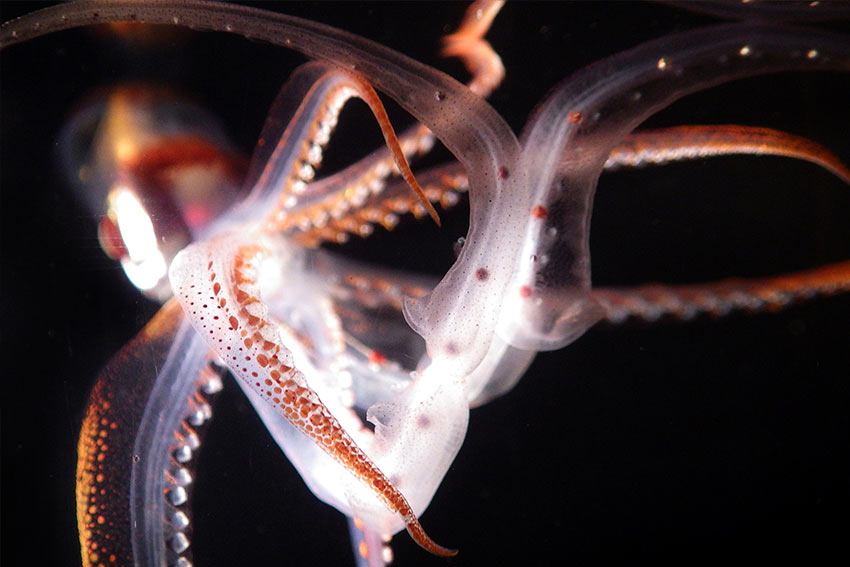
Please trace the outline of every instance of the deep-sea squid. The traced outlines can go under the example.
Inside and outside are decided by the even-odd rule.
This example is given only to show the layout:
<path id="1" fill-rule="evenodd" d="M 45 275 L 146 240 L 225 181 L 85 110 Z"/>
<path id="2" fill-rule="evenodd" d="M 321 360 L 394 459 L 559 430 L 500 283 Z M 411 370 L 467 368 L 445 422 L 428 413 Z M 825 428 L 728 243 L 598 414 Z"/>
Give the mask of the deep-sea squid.
<path id="1" fill-rule="evenodd" d="M 520 547 L 513 547 L 510 542 L 516 538 L 517 541 L 526 545 L 531 545 L 526 542 L 535 541 L 530 537 L 526 537 L 518 534 L 525 533 L 534 522 L 529 523 L 529 516 L 537 514 L 536 507 L 541 501 L 546 501 L 546 505 L 548 506 L 551 501 L 553 508 L 545 515 L 549 518 L 557 517 L 558 521 L 553 524 L 561 529 L 556 529 L 555 533 L 563 531 L 564 521 L 566 525 L 573 526 L 569 519 L 572 516 L 570 514 L 572 490 L 585 490 L 587 485 L 582 489 L 577 489 L 573 487 L 566 488 L 570 481 L 571 476 L 581 477 L 588 460 L 592 462 L 596 459 L 602 465 L 596 469 L 602 471 L 603 477 L 605 473 L 612 474 L 612 469 L 620 469 L 620 461 L 608 461 L 614 453 L 610 453 L 608 447 L 610 444 L 603 440 L 601 443 L 592 443 L 586 437 L 584 441 L 581 440 L 582 437 L 579 432 L 581 421 L 576 418 L 581 415 L 586 418 L 595 417 L 601 419 L 599 413 L 606 413 L 600 408 L 607 408 L 613 410 L 627 401 L 621 399 L 612 405 L 610 398 L 606 400 L 608 403 L 596 404 L 595 410 L 589 408 L 594 407 L 594 404 L 589 403 L 587 397 L 580 395 L 594 379 L 600 379 L 596 369 L 598 368 L 607 389 L 598 391 L 600 396 L 603 392 L 616 389 L 618 385 L 622 386 L 621 381 L 625 375 L 629 377 L 631 389 L 629 390 L 629 396 L 638 396 L 641 389 L 650 386 L 646 383 L 657 378 L 662 384 L 654 386 L 659 388 L 660 393 L 672 388 L 675 389 L 684 387 L 682 382 L 699 380 L 698 392 L 699 388 L 707 388 L 704 378 L 714 376 L 713 382 L 722 382 L 718 387 L 724 386 L 729 387 L 728 375 L 740 376 L 741 371 L 730 372 L 731 366 L 724 362 L 722 368 L 724 369 L 715 374 L 708 372 L 704 369 L 711 364 L 716 362 L 714 358 L 732 357 L 743 357 L 743 352 L 758 351 L 760 344 L 764 340 L 753 339 L 748 336 L 748 331 L 743 332 L 743 338 L 726 344 L 738 346 L 714 347 L 701 344 L 704 341 L 704 334 L 709 333 L 711 329 L 706 330 L 706 327 L 716 327 L 716 325 L 728 325 L 728 326 L 752 324 L 752 320 L 741 321 L 739 318 L 730 323 L 716 323 L 712 321 L 697 322 L 697 331 L 687 331 L 685 327 L 676 326 L 671 331 L 667 328 L 668 338 L 671 335 L 680 340 L 679 334 L 692 333 L 690 346 L 681 346 L 681 342 L 676 346 L 665 349 L 665 356 L 660 356 L 649 364 L 649 376 L 645 377 L 636 374 L 629 374 L 629 371 L 634 366 L 640 367 L 640 360 L 643 358 L 638 351 L 632 361 L 626 364 L 617 364 L 618 361 L 610 359 L 620 356 L 626 356 L 625 354 L 621 354 L 621 348 L 613 342 L 609 346 L 603 345 L 599 347 L 603 354 L 586 354 L 583 363 L 580 362 L 574 371 L 572 369 L 566 371 L 567 364 L 561 359 L 561 362 L 555 363 L 558 371 L 553 373 L 557 377 L 558 384 L 549 384 L 550 388 L 558 388 L 558 395 L 545 395 L 543 398 L 539 398 L 539 394 L 533 396 L 537 399 L 529 401 L 525 407 L 524 413 L 512 404 L 509 408 L 505 399 L 496 404 L 502 404 L 501 406 L 493 408 L 482 408 L 481 412 L 504 412 L 504 417 L 499 417 L 502 414 L 492 413 L 490 418 L 483 418 L 488 427 L 493 427 L 495 431 L 479 431 L 479 441 L 481 436 L 485 436 L 487 440 L 483 441 L 484 444 L 495 442 L 491 452 L 488 453 L 488 458 L 492 458 L 492 455 L 499 455 L 500 460 L 499 465 L 487 468 L 492 470 L 480 471 L 480 464 L 476 467 L 473 463 L 468 475 L 464 475 L 464 478 L 457 478 L 454 483 L 466 483 L 471 481 L 478 491 L 478 481 L 472 479 L 477 479 L 478 476 L 489 476 L 491 474 L 501 474 L 501 471 L 511 470 L 504 468 L 509 466 L 504 461 L 511 461 L 517 458 L 516 445 L 525 442 L 516 429 L 524 429 L 519 427 L 515 416 L 522 415 L 522 423 L 531 423 L 532 420 L 526 416 L 533 415 L 535 419 L 542 414 L 554 413 L 554 423 L 549 423 L 549 426 L 531 425 L 531 427 L 542 427 L 532 435 L 535 451 L 517 460 L 516 467 L 521 470 L 531 469 L 524 472 L 529 476 L 511 475 L 511 484 L 510 490 L 517 496 L 508 498 L 507 501 L 515 502 L 525 511 L 519 513 L 511 512 L 510 507 L 506 511 L 506 519 L 500 522 L 496 522 L 498 525 L 496 529 L 505 533 L 491 541 L 490 545 L 494 548 L 492 553 L 497 557 L 504 557 L 504 552 L 500 546 L 504 545 L 516 550 L 517 554 L 521 552 Z M 800 316 L 793 313 L 776 316 L 772 315 L 768 317 L 785 317 L 783 324 L 777 324 L 774 319 L 773 322 L 759 324 L 763 327 L 767 327 L 773 332 L 771 336 L 776 334 L 776 328 L 785 329 L 778 334 L 783 335 L 790 345 L 788 347 L 775 347 L 779 343 L 771 342 L 773 346 L 762 356 L 771 359 L 769 362 L 779 368 L 787 366 L 787 362 L 773 360 L 773 357 L 792 352 L 791 345 L 795 343 L 799 346 L 800 336 L 817 334 L 808 348 L 814 348 L 812 344 L 826 340 L 828 344 L 831 340 L 835 349 L 827 349 L 827 353 L 842 351 L 840 345 L 835 344 L 835 341 L 846 341 L 846 334 L 834 334 L 828 332 L 829 327 L 824 327 L 817 318 L 807 324 L 798 322 Z M 667 272 L 656 272 L 653 275 L 638 277 L 639 279 L 628 279 L 627 281 L 618 283 L 632 283 L 644 278 L 649 280 L 679 281 L 703 281 L 718 278 L 743 268 L 726 269 L 716 274 L 704 266 L 710 261 L 714 261 L 717 254 L 716 250 L 733 249 L 737 253 L 744 247 L 736 239 L 733 244 L 720 244 L 715 235 L 710 239 L 707 239 L 706 247 L 716 251 L 710 252 L 701 259 L 701 271 L 696 272 L 696 276 L 679 275 L 667 278 Z M 475 526 L 475 530 L 480 526 L 484 533 L 492 533 L 493 527 L 482 524 L 490 524 L 487 515 L 481 515 L 470 505 L 460 507 L 466 509 L 463 514 L 468 514 L 465 520 L 460 517 L 461 512 L 457 509 L 446 512 L 453 520 L 461 525 Z M 677 461 L 676 464 L 681 466 L 675 472 L 667 472 L 660 476 L 666 477 L 667 475 L 675 477 L 691 472 L 696 466 L 693 461 L 689 460 L 686 450 L 681 453 L 662 453 L 668 457 L 659 459 L 669 461 L 669 460 Z M 521 163 L 516 166 L 511 163 L 502 164 L 494 168 L 492 172 L 505 181 L 515 180 L 526 170 L 538 168 L 530 168 Z M 806 263 L 798 266 L 797 261 L 788 260 L 789 263 L 779 268 L 776 265 L 740 272 L 745 275 L 764 275 L 817 265 L 819 262 Z M 642 269 L 647 269 L 645 266 L 648 263 L 656 264 L 661 259 L 653 246 L 649 246 L 650 252 L 625 254 L 625 261 L 630 262 L 630 265 L 639 264 Z M 601 505 L 597 502 L 591 502 L 585 510 L 585 517 L 595 518 L 594 510 L 598 513 L 599 522 L 607 522 L 611 514 L 616 514 L 616 512 L 610 512 L 610 505 Z M 611 236 L 613 243 L 608 245 L 609 251 L 620 246 L 633 246 L 634 244 L 630 242 L 625 242 L 634 238 L 634 233 L 642 231 L 628 228 L 619 230 L 617 236 Z M 814 382 L 821 382 L 825 380 L 827 383 L 826 389 L 835 389 L 847 392 L 840 380 L 846 378 L 845 372 L 837 372 L 825 378 L 816 378 Z M 594 249 L 594 285 L 598 284 L 600 281 L 604 283 L 617 282 L 616 275 L 606 275 L 604 270 L 600 278 L 598 270 L 600 262 L 604 266 L 605 260 L 597 258 L 599 255 Z M 559 465 L 555 463 L 553 472 L 543 472 L 538 469 L 544 465 L 541 461 L 552 460 L 552 455 L 567 454 L 572 465 Z M 766 388 L 776 387 L 770 383 L 781 373 L 763 370 L 751 373 L 761 377 L 756 377 L 754 383 Z M 567 451 L 563 448 L 564 443 L 567 443 L 574 430 L 577 436 L 571 441 L 573 448 L 581 449 L 583 447 L 587 450 L 587 443 L 595 446 L 588 454 L 586 451 L 584 459 L 576 458 L 575 460 L 570 451 Z M 688 192 L 687 199 L 683 199 L 685 204 L 694 202 L 694 199 L 708 199 L 709 190 L 702 191 L 693 187 L 688 180 L 685 189 Z M 676 351 L 676 356 L 681 355 L 681 350 L 689 350 L 702 353 L 691 359 L 691 362 L 669 363 L 669 357 L 672 356 L 668 350 Z M 670 415 L 672 413 L 682 419 L 681 415 L 692 419 L 692 414 L 676 406 L 675 403 L 665 404 L 665 407 L 661 410 L 661 415 Z M 539 334 L 532 337 L 516 338 L 511 339 L 524 348 L 539 348 L 541 346 L 533 341 L 538 340 L 533 337 L 539 337 Z M 469 251 L 474 249 L 473 246 L 476 243 L 475 235 L 468 236 L 461 253 L 461 259 L 467 258 L 474 253 Z M 818 252 L 825 255 L 821 257 L 826 262 L 846 258 L 846 251 Z M 550 102 L 549 105 L 543 108 L 553 109 L 553 111 L 571 112 L 573 109 L 567 108 L 567 102 Z M 638 344 L 635 346 L 636 352 L 644 341 L 651 344 L 649 338 L 641 340 L 642 334 L 648 332 L 647 329 L 640 328 L 631 340 Z M 829 228 L 825 228 L 823 224 L 828 224 L 819 216 L 815 222 L 815 225 L 818 226 L 818 231 L 828 231 L 826 233 L 822 232 L 820 238 L 823 240 L 828 239 Z M 585 538 L 585 543 L 576 543 L 575 545 L 585 545 L 579 549 L 579 554 L 591 555 L 594 551 L 593 543 L 587 543 L 588 540 Z M 636 404 L 632 406 L 638 415 L 646 416 L 646 412 L 650 411 L 644 407 L 645 404 L 636 403 L 630 398 L 628 404 Z M 698 499 L 698 507 L 703 505 L 710 513 L 718 508 L 726 510 L 720 505 L 715 509 L 716 503 Z M 470 318 L 474 321 L 484 321 L 487 317 L 493 317 L 492 309 L 485 309 L 476 316 Z M 576 540 L 582 540 L 581 531 L 584 528 L 576 526 L 567 529 L 567 533 L 572 533 Z M 505 507 L 506 498 L 503 493 L 499 496 L 493 494 L 488 495 L 498 501 L 498 506 L 494 506 L 494 509 Z M 637 500 L 634 513 L 639 520 L 644 510 L 642 509 L 649 504 L 644 503 L 642 506 L 641 500 Z M 791 114 L 802 113 L 805 105 L 799 101 L 798 103 L 789 103 L 794 112 L 789 112 Z M 834 310 L 836 309 L 834 301 L 838 301 L 838 306 L 841 300 L 832 300 L 828 302 L 827 313 L 829 313 L 829 318 L 836 317 Z M 500 274 L 496 270 L 487 268 L 487 280 L 497 281 Z M 438 533 L 461 534 L 461 527 L 452 527 L 445 531 L 437 526 Z M 449 306 L 435 311 L 439 313 L 460 313 L 460 308 Z M 619 173 L 614 175 L 628 175 L 631 183 L 641 180 L 641 175 L 644 175 L 644 172 L 638 172 L 631 177 L 632 174 Z M 662 489 L 654 493 L 656 497 L 647 494 L 647 500 L 654 504 L 659 493 L 665 501 L 666 495 Z M 622 540 L 631 541 L 629 538 L 636 537 L 631 535 L 623 535 L 618 531 L 617 545 L 625 545 Z M 550 87 L 561 78 L 567 74 L 565 70 L 555 77 L 544 86 L 543 89 Z M 644 469 L 638 466 L 631 475 L 617 476 L 622 479 L 629 479 L 630 481 Z M 710 168 L 694 176 L 713 177 L 714 166 L 708 166 Z M 672 442 L 687 443 L 689 445 L 696 442 L 692 429 L 687 442 L 677 438 Z M 572 115 L 579 122 L 589 119 L 594 115 L 581 110 L 578 111 L 581 115 L 582 120 L 578 120 L 578 116 Z M 834 397 L 829 395 L 825 397 L 831 398 L 823 403 L 829 405 L 839 404 L 842 398 Z M 680 502 L 671 502 L 676 499 L 672 498 L 668 510 L 678 510 L 681 513 Z M 761 392 L 752 392 L 752 404 L 756 404 L 761 401 Z M 665 430 L 668 437 L 674 434 L 678 435 L 678 430 L 674 424 Z M 730 101 L 745 95 L 739 92 L 737 95 L 731 97 L 727 95 L 725 102 L 727 105 L 734 106 Z M 691 538 L 701 541 L 699 538 L 704 536 L 696 533 L 693 529 L 687 531 Z M 715 409 L 711 406 L 702 406 L 702 413 L 712 412 L 712 418 L 713 419 Z M 755 175 L 746 186 L 757 185 L 762 179 Z M 797 383 L 797 387 L 806 389 L 811 388 L 811 380 L 806 380 L 804 384 Z M 799 215 L 806 214 L 795 205 L 790 207 L 792 213 Z M 841 148 L 830 144 L 821 138 L 818 139 L 840 154 Z M 570 399 L 569 401 L 564 400 L 577 395 L 584 398 L 584 403 L 579 403 Z M 529 391 L 533 386 L 528 385 L 527 380 L 522 389 L 526 395 L 533 395 Z M 827 494 L 828 507 L 834 505 L 835 501 L 832 493 Z M 704 482 L 699 484 L 701 486 L 709 480 L 700 475 L 705 474 L 700 466 L 700 474 L 695 476 Z M 602 539 L 603 531 L 596 532 L 599 539 L 590 539 L 600 545 L 599 542 L 608 540 Z M 463 280 L 474 284 L 476 281 L 481 281 L 481 278 L 464 277 Z M 630 193 L 642 193 L 643 189 L 632 186 L 628 190 Z M 631 39 L 627 45 L 621 45 L 620 47 L 627 47 L 640 42 L 640 39 Z M 431 513 L 425 517 L 429 525 L 436 523 L 439 526 L 441 522 L 433 522 Z M 288 529 L 285 519 L 281 519 L 279 525 L 282 531 Z M 628 437 L 631 442 L 635 434 L 634 431 L 627 431 L 623 437 Z M 812 174 L 810 169 L 806 169 L 803 175 L 807 182 Z M 650 527 L 644 532 L 644 539 L 653 537 Z M 687 254 L 689 258 L 693 252 L 686 246 L 684 247 L 685 252 L 680 251 L 679 254 Z M 773 193 L 776 189 L 771 182 L 770 199 L 778 199 Z M 739 418 L 733 418 L 725 423 L 740 425 Z M 629 487 L 634 488 L 638 481 L 634 481 L 635 484 L 625 488 L 619 494 L 630 493 Z M 810 249 L 798 253 L 807 258 L 812 254 Z M 621 460 L 623 454 L 630 454 L 635 449 L 622 450 L 619 457 Z M 671 58 L 670 65 L 671 72 L 675 72 L 675 59 Z M 558 273 L 553 276 L 558 282 L 566 281 Z M 647 199 L 645 192 L 643 195 L 637 195 L 639 203 Z M 540 98 L 543 95 L 543 90 L 539 90 L 534 94 L 534 98 Z M 552 153 L 540 153 L 541 159 L 545 157 L 552 158 Z M 582 340 L 569 350 L 581 349 Z M 607 446 L 603 456 L 598 451 L 600 446 Z M 618 52 L 620 48 L 612 48 L 606 52 L 608 54 Z M 706 427 L 705 421 L 696 426 L 696 431 L 699 431 L 701 427 Z M 720 121 L 737 122 L 741 120 L 721 118 Z M 759 206 L 750 212 L 750 216 L 760 212 Z M 712 235 L 719 230 L 709 225 L 706 230 L 712 230 Z M 658 215 L 649 218 L 649 222 L 658 222 Z M 786 256 L 796 253 L 793 249 L 784 251 Z M 661 520 L 657 521 L 655 526 L 661 525 L 663 527 L 668 525 Z M 473 200 L 476 194 L 475 182 L 472 183 Z M 669 373 L 670 376 L 675 372 L 677 375 L 667 380 L 663 378 Z M 834 211 L 834 205 L 831 204 L 825 207 L 829 211 Z M 609 550 L 602 552 L 615 555 L 619 552 Z M 486 556 L 486 552 L 479 555 L 474 561 L 476 561 Z M 502 330 L 502 336 L 510 336 L 508 330 Z M 746 527 L 735 533 L 747 534 Z M 593 226 L 596 232 L 601 230 L 598 223 Z M 486 499 L 488 496 L 483 492 L 480 494 L 480 499 Z M 600 189 L 600 200 L 604 194 L 604 186 Z M 774 467 L 766 466 L 766 471 L 773 472 Z M 606 376 L 619 378 L 612 380 L 608 383 Z M 621 198 L 623 192 L 627 191 L 622 189 L 616 195 Z M 776 428 L 770 430 L 769 437 L 775 434 Z M 576 424 L 572 428 L 568 422 L 576 420 Z M 524 117 L 518 118 L 517 130 Z M 800 197 L 801 200 L 808 200 L 810 197 L 807 195 Z M 497 38 L 490 38 L 494 45 L 497 45 Z M 268 497 L 268 490 L 263 490 L 263 497 Z M 825 184 L 834 183 L 834 180 L 822 181 Z M 420 328 L 425 332 L 428 326 L 420 325 Z M 458 344 L 454 345 L 458 350 L 465 350 Z M 652 8 L 653 10 L 668 10 L 668 8 Z M 797 411 L 808 414 L 809 412 L 805 412 L 798 406 Z M 527 492 L 541 491 L 533 496 Z M 659 420 L 658 414 L 649 421 Z M 796 397 L 793 394 L 784 400 L 793 399 Z M 663 482 L 664 478 L 660 479 L 659 485 L 667 485 Z M 768 87 L 768 91 L 777 89 L 775 86 Z M 690 233 L 692 242 L 694 239 L 699 240 L 699 238 L 694 238 L 693 233 Z M 676 189 L 681 192 L 684 188 L 680 185 Z M 809 192 L 815 191 L 811 187 L 804 190 Z M 736 221 L 726 221 L 727 224 L 736 224 Z M 455 508 L 450 500 L 446 505 Z M 747 160 L 747 167 L 755 160 Z M 800 191 L 800 187 L 791 187 L 795 191 Z M 794 197 L 786 197 L 786 200 L 794 201 Z M 236 479 L 230 483 L 239 484 L 240 481 Z M 551 496 L 554 489 L 559 496 Z M 563 365 L 565 376 L 560 376 Z M 725 444 L 721 441 L 714 442 L 721 446 Z M 569 356 L 570 359 L 581 354 L 579 353 Z M 563 297 L 563 294 L 555 294 L 556 298 Z M 626 210 L 633 211 L 636 204 Z M 532 545 L 545 545 L 542 541 Z M 669 365 L 671 369 L 666 370 L 662 367 Z M 822 358 L 827 355 L 822 353 L 817 356 Z M 613 369 L 608 365 L 617 364 L 617 366 Z M 736 378 L 735 383 L 737 388 L 740 384 Z M 845 425 L 844 438 L 846 442 L 846 424 Z M 672 238 L 669 235 L 661 237 L 666 239 Z M 451 475 L 456 474 L 454 471 L 449 474 L 449 479 L 451 479 Z M 551 482 L 553 478 L 558 479 L 556 483 Z M 577 515 L 574 518 L 582 518 L 582 514 Z M 808 356 L 805 357 L 807 360 L 815 360 Z M 703 71 L 710 74 L 710 68 Z M 775 167 L 775 160 L 769 160 Z M 712 175 L 706 175 L 706 171 L 712 172 Z M 841 232 L 838 230 L 838 238 L 841 238 Z M 654 440 L 655 436 L 651 434 L 648 436 Z M 816 459 L 806 459 L 810 462 L 816 461 Z M 722 38 L 722 34 L 712 37 Z M 592 434 L 589 439 L 597 439 Z M 553 34 L 550 28 L 546 33 Z M 729 390 L 724 390 L 727 393 L 722 395 L 729 395 Z M 835 96 L 834 92 L 826 96 Z M 500 173 L 500 167 L 506 169 Z M 746 363 L 742 367 L 746 369 L 748 365 Z M 432 504 L 432 510 L 438 507 Z M 832 75 L 829 80 L 836 80 Z M 498 106 L 498 99 L 493 101 Z M 762 197 L 762 204 L 767 199 Z M 693 484 L 686 485 L 693 489 Z M 751 49 L 756 49 L 757 46 L 751 46 Z M 662 58 L 656 58 L 655 61 L 660 61 Z M 435 128 L 439 137 L 439 129 Z M 606 277 L 610 278 L 609 282 L 606 282 Z M 608 335 L 602 337 L 603 342 Z M 741 428 L 746 429 L 746 425 L 742 425 Z M 597 482 L 595 474 L 593 482 Z M 464 546 L 464 554 L 468 553 Z M 595 56 L 585 61 L 593 60 Z M 547 70 L 547 73 L 552 73 L 552 70 Z M 812 134 L 809 137 L 818 138 Z M 846 242 L 846 232 L 843 235 Z M 482 266 L 477 266 L 475 269 L 480 269 Z M 474 429 L 475 418 L 472 421 Z M 528 108 L 523 109 L 527 114 Z M 683 214 L 680 210 L 676 214 Z M 746 415 L 749 413 L 746 411 L 742 413 Z M 631 426 L 624 426 L 628 430 Z M 713 460 L 706 456 L 706 460 Z M 546 34 L 540 33 L 543 38 Z M 793 248 L 786 245 L 784 248 Z M 611 353 L 616 353 L 617 356 L 613 356 Z M 789 479 L 788 475 L 782 478 Z M 275 538 L 284 536 L 275 535 Z M 794 128 L 783 127 L 790 130 Z M 561 441 L 562 436 L 567 436 Z M 379 89 L 382 85 L 376 85 Z M 651 177 L 652 173 L 646 173 Z M 597 219 L 600 213 L 597 211 Z M 722 331 L 719 334 L 727 334 Z M 734 368 L 742 368 L 740 365 Z M 698 458 L 697 463 L 702 462 Z M 563 476 L 563 484 L 560 482 Z M 215 512 L 211 512 L 211 515 L 215 515 Z M 610 191 L 616 191 L 616 189 L 611 189 Z M 759 412 L 767 410 L 760 409 Z M 459 524 L 448 524 L 454 526 Z M 739 46 L 740 49 L 746 46 Z M 698 121 L 689 119 L 692 122 Z M 616 274 L 616 270 L 613 270 L 613 273 Z M 800 349 L 795 352 L 802 352 Z M 538 478 L 538 481 L 531 479 Z M 574 69 L 577 65 L 572 65 Z M 677 173 L 677 178 L 681 173 Z M 567 393 L 563 389 L 569 390 Z M 609 418 L 611 413 L 607 413 Z M 598 427 L 600 422 L 596 422 Z M 650 456 L 652 448 L 649 450 Z M 642 486 L 652 486 L 652 484 Z M 438 490 L 438 495 L 442 492 Z M 628 344 L 629 340 L 624 341 Z M 552 408 L 544 409 L 549 406 Z M 624 442 L 628 445 L 629 441 Z M 661 35 L 656 33 L 652 35 Z M 632 194 L 629 197 L 634 198 Z M 534 372 L 534 366 L 531 371 Z M 780 467 L 786 469 L 789 467 Z M 561 509 L 561 506 L 564 506 L 564 509 Z M 716 526 L 715 529 L 721 529 Z M 658 402 L 657 398 L 654 403 Z M 660 423 L 656 424 L 661 427 Z M 600 340 L 598 336 L 596 340 Z M 591 348 L 589 346 L 583 348 Z M 811 327 L 816 327 L 816 330 Z M 567 490 L 566 494 L 563 491 Z M 637 512 L 638 509 L 642 512 Z M 493 542 L 498 542 L 494 545 Z M 768 158 L 761 158 L 761 159 L 768 159 Z M 450 143 L 447 143 L 451 147 Z M 730 402 L 734 406 L 735 404 Z"/>

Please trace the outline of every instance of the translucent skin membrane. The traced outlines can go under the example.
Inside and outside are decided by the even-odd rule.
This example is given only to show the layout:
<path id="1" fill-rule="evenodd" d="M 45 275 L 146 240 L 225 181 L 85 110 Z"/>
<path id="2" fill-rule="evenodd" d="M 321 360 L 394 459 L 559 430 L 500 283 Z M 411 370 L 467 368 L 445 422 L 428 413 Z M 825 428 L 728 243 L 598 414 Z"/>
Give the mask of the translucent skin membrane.
<path id="1" fill-rule="evenodd" d="M 509 308 L 501 307 L 498 331 L 511 345 L 542 350 L 562 347 L 578 336 L 595 318 L 593 303 L 586 295 L 590 285 L 589 222 L 596 181 L 612 148 L 643 120 L 680 97 L 732 79 L 783 70 L 847 69 L 847 40 L 840 36 L 829 38 L 791 28 L 770 28 L 743 24 L 711 28 L 663 38 L 602 61 L 575 74 L 550 95 L 523 131 L 522 170 L 536 173 L 525 192 L 504 192 L 510 196 L 519 196 L 520 201 L 494 205 L 502 210 L 528 210 L 524 229 L 508 230 L 508 234 L 522 234 L 522 252 L 513 255 L 518 261 L 513 267 L 513 293 L 506 291 Z M 564 148 L 563 154 L 538 151 L 547 147 Z M 531 288 L 531 296 L 526 296 L 523 286 Z M 522 301 L 538 294 L 532 301 Z"/>

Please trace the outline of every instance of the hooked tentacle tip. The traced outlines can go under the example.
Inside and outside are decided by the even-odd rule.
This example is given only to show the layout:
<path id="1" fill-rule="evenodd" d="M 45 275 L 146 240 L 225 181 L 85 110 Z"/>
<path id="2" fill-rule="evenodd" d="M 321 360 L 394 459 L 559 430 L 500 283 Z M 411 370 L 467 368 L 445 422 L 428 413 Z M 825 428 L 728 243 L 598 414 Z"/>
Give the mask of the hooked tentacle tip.
<path id="1" fill-rule="evenodd" d="M 415 516 L 410 518 L 406 518 L 406 529 L 414 541 L 421 547 L 434 555 L 442 557 L 453 557 L 457 555 L 460 550 L 445 547 L 438 544 L 432 539 L 426 533 L 416 517 Z"/>

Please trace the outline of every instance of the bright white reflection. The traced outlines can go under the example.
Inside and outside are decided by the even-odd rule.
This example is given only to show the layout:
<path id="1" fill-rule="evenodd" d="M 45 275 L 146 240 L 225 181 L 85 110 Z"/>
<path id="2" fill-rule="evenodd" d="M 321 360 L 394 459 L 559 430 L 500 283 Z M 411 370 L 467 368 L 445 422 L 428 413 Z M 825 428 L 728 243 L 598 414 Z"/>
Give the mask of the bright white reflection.
<path id="1" fill-rule="evenodd" d="M 110 212 L 115 215 L 116 223 L 120 231 L 122 240 L 128 256 L 122 259 L 122 265 L 128 277 L 135 286 L 143 291 L 153 289 L 167 273 L 166 261 L 158 247 L 156 235 L 149 215 L 132 190 L 118 184 L 109 194 Z"/>

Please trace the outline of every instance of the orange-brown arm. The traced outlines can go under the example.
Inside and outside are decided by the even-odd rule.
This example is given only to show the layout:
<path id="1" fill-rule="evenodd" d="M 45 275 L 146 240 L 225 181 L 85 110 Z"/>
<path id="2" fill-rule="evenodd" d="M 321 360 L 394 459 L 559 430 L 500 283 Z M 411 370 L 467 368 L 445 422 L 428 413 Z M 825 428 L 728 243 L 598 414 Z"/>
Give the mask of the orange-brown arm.
<path id="1" fill-rule="evenodd" d="M 760 155 L 788 157 L 808 161 L 822 167 L 837 176 L 846 183 L 850 184 L 850 170 L 831 151 L 819 144 L 805 138 L 773 129 L 733 125 L 693 125 L 634 132 L 612 151 L 605 165 L 606 169 L 611 170 L 620 167 L 639 167 L 728 155 Z"/>
<path id="2" fill-rule="evenodd" d="M 79 439 L 76 488 L 77 518 L 84 567 L 107 565 L 133 565 L 129 497 L 130 478 L 135 438 L 149 394 L 157 375 L 157 367 L 165 359 L 182 315 L 179 304 L 171 300 L 143 330 L 114 357 L 100 375 L 90 396 Z"/>

